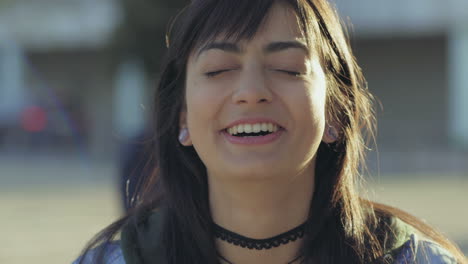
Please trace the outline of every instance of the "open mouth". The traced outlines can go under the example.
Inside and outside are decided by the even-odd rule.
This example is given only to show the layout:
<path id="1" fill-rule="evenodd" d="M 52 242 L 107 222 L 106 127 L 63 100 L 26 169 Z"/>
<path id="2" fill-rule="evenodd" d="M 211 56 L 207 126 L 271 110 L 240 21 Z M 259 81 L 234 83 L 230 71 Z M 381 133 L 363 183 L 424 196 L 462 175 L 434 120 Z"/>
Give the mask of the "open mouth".
<path id="1" fill-rule="evenodd" d="M 234 134 L 236 135 L 231 134 L 232 136 L 241 137 L 250 137 L 265 136 L 273 133 L 271 132 L 267 132 L 261 131 L 263 132 L 253 133 L 242 133 Z"/>
<path id="2" fill-rule="evenodd" d="M 260 137 L 269 135 L 274 133 L 283 128 L 275 124 L 271 123 L 259 123 L 257 124 L 241 124 L 225 129 L 226 132 L 232 136 L 239 137 Z"/>

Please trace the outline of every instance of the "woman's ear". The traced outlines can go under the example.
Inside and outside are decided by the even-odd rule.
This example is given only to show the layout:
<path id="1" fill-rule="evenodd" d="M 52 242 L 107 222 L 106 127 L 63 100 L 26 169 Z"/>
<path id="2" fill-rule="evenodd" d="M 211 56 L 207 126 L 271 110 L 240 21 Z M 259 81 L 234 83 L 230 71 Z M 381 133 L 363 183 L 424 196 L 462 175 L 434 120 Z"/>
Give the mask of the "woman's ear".
<path id="1" fill-rule="evenodd" d="M 332 122 L 328 123 L 328 121 L 325 125 L 325 128 L 324 133 L 322 139 L 322 141 L 328 144 L 336 142 L 339 138 L 339 128 L 337 123 L 336 122 Z"/>
<path id="2" fill-rule="evenodd" d="M 186 111 L 182 111 L 180 115 L 179 122 L 179 133 L 178 137 L 180 144 L 182 144 L 184 146 L 191 146 L 192 144 L 192 142 L 190 138 L 190 135 L 186 120 L 187 113 Z"/>

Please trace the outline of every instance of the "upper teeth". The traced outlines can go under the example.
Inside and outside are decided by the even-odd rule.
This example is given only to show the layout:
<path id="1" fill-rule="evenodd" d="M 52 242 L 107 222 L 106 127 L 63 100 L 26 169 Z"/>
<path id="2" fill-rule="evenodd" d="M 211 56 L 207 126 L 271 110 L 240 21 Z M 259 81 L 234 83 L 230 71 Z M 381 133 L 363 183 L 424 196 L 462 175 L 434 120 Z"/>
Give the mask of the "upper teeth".
<path id="1" fill-rule="evenodd" d="M 257 123 L 255 124 L 240 124 L 227 129 L 228 133 L 232 135 L 235 135 L 239 133 L 257 133 L 262 131 L 267 132 L 274 132 L 278 131 L 278 126 L 274 124 L 270 123 Z"/>

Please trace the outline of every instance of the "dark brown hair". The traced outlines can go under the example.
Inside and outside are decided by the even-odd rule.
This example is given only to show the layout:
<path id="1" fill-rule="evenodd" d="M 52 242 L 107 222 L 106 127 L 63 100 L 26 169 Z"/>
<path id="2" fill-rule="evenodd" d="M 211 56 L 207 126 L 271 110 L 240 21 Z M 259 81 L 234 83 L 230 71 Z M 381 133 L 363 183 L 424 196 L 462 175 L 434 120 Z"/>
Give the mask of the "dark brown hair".
<path id="1" fill-rule="evenodd" d="M 213 237 L 210 229 L 211 217 L 208 202 L 208 190 L 206 169 L 193 147 L 183 147 L 178 142 L 179 116 L 184 104 L 186 65 L 190 55 L 199 45 L 211 41 L 221 33 L 231 39 L 240 40 L 253 38 L 274 2 L 282 3 L 297 14 L 299 24 L 309 44 L 317 51 L 327 78 L 326 116 L 328 120 L 337 123 L 340 130 L 338 142 L 331 144 L 321 143 L 317 154 L 315 191 L 310 210 L 308 233 L 301 250 L 307 262 L 314 261 L 321 263 L 370 263 L 384 254 L 384 238 L 389 231 L 382 224 L 382 219 L 395 216 L 415 227 L 428 237 L 449 250 L 462 263 L 465 258 L 454 244 L 416 218 L 397 209 L 367 201 L 359 196 L 357 190 L 368 140 L 373 138 L 375 122 L 372 104 L 373 99 L 367 88 L 360 69 L 353 56 L 336 12 L 326 0 L 193 0 L 191 4 L 179 15 L 168 35 L 168 51 L 155 97 L 154 136 L 151 149 L 152 160 L 149 165 L 154 167 L 153 173 L 141 181 L 139 191 L 135 200 L 135 209 L 126 216 L 107 228 L 90 243 L 86 250 L 101 243 L 109 242 L 124 225 L 136 225 L 152 211 L 164 206 L 164 226 L 160 239 L 168 264 L 200 263 L 218 263 Z"/>

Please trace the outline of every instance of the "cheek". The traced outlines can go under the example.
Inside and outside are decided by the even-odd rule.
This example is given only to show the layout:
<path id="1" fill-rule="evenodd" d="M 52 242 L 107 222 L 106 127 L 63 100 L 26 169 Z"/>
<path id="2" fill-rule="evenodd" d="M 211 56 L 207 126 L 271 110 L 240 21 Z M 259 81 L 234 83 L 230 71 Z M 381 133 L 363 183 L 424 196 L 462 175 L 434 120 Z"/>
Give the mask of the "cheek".
<path id="1" fill-rule="evenodd" d="M 297 115 L 299 120 L 303 120 L 303 124 L 299 124 L 302 128 L 300 131 L 305 134 L 303 136 L 316 139 L 320 137 L 321 138 L 325 124 L 324 100 L 320 94 L 311 94 L 303 97 L 302 105 L 301 109 L 297 109 Z"/>
<path id="2" fill-rule="evenodd" d="M 316 156 L 319 145 L 322 141 L 325 127 L 325 86 L 318 89 L 309 90 L 308 95 L 303 97 L 303 104 L 302 111 L 297 113 L 300 119 L 305 121 L 301 124 L 299 124 L 299 133 L 297 137 L 300 141 L 300 146 L 298 152 L 304 157 L 304 166 L 310 162 Z"/>
<path id="3" fill-rule="evenodd" d="M 219 129 L 217 121 L 218 112 L 223 101 L 222 96 L 215 90 L 208 86 L 198 80 L 192 79 L 188 79 L 186 87 L 187 124 L 191 135 L 192 140 L 194 145 L 200 145 L 200 143 L 205 142 L 210 139 L 209 135 L 213 132 L 215 132 Z"/>
<path id="4" fill-rule="evenodd" d="M 325 117 L 325 105 L 326 97 L 325 92 L 326 88 L 324 86 L 320 85 L 317 89 L 310 91 L 306 97 L 308 102 L 307 102 L 309 110 L 309 114 L 310 112 L 313 119 L 314 123 L 320 122 L 324 121 Z"/>
<path id="5" fill-rule="evenodd" d="M 196 136 L 195 135 L 202 125 L 209 114 L 206 110 L 207 110 L 206 104 L 207 104 L 205 95 L 198 82 L 196 81 L 188 80 L 188 84 L 186 86 L 186 96 L 187 118 L 187 124 L 192 136 Z"/>
<path id="6" fill-rule="evenodd" d="M 296 133 L 297 139 L 307 141 L 308 145 L 315 145 L 321 141 L 325 125 L 325 112 L 326 90 L 326 83 L 324 78 L 315 78 L 308 81 L 301 86 L 299 86 L 284 95 L 289 99 L 287 104 L 290 112 L 294 120 L 294 125 Z"/>
<path id="7" fill-rule="evenodd" d="M 289 107 L 291 109 L 292 115 L 296 117 L 300 121 L 304 122 L 306 124 L 315 124 L 324 120 L 325 116 L 326 86 L 325 82 L 321 80 L 313 80 L 313 81 L 305 83 L 286 92 L 284 94 L 283 98 L 287 98 Z"/>
<path id="8" fill-rule="evenodd" d="M 305 98 L 307 98 L 310 110 L 315 125 L 323 124 L 325 121 L 325 110 L 326 100 L 327 84 L 325 75 L 322 69 L 317 62 L 316 64 L 312 66 L 314 74 L 308 82 L 309 86 L 307 90 Z"/>

